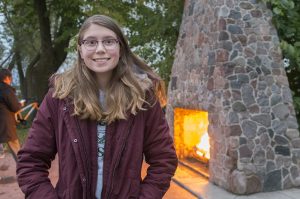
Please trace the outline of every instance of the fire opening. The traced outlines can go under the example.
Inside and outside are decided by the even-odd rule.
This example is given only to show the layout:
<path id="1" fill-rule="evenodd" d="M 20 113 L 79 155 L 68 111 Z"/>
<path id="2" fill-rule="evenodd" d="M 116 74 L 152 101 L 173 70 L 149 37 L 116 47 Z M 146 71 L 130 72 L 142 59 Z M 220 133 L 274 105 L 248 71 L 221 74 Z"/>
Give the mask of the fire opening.
<path id="1" fill-rule="evenodd" d="M 208 165 L 209 160 L 210 156 L 210 149 L 208 131 L 208 123 L 209 125 L 208 116 L 208 112 L 196 110 L 185 109 L 179 108 L 174 108 L 174 139 L 176 151 L 179 159 L 184 160 L 188 160 L 195 159 L 199 161 Z"/>

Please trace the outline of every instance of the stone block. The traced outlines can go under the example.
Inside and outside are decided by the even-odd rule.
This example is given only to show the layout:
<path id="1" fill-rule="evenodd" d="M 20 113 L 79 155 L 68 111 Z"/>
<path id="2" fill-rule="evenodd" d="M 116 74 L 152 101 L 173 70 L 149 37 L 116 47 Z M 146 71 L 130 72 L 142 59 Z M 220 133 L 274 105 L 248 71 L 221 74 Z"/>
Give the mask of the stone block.
<path id="1" fill-rule="evenodd" d="M 238 194 L 245 194 L 247 189 L 247 178 L 243 172 L 236 170 L 234 170 L 231 175 L 230 182 L 230 186 L 229 186 L 232 192 Z"/>
<path id="2" fill-rule="evenodd" d="M 263 189 L 265 191 L 277 191 L 282 189 L 282 184 L 281 186 L 282 179 L 281 174 L 281 170 L 276 170 L 271 172 L 266 175 L 264 180 Z"/>
<path id="3" fill-rule="evenodd" d="M 298 130 L 294 129 L 287 129 L 287 131 L 285 131 L 285 135 L 291 140 L 293 140 L 297 138 L 299 138 L 299 134 Z"/>
<path id="4" fill-rule="evenodd" d="M 244 193 L 249 194 L 259 192 L 261 192 L 263 187 L 262 188 L 262 183 L 259 177 L 254 175 L 253 175 L 249 177 L 247 177 L 246 192 Z"/>

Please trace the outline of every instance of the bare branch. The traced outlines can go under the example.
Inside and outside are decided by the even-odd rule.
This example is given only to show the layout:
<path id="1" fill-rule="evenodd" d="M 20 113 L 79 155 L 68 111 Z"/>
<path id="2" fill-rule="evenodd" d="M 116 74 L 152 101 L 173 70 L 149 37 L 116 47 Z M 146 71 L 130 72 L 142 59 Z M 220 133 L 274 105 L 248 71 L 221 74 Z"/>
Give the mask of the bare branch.
<path id="1" fill-rule="evenodd" d="M 4 64 L 9 60 L 12 55 L 14 55 L 13 51 L 12 53 L 11 51 L 7 58 L 6 57 L 0 65 L 0 68 L 4 68 Z"/>

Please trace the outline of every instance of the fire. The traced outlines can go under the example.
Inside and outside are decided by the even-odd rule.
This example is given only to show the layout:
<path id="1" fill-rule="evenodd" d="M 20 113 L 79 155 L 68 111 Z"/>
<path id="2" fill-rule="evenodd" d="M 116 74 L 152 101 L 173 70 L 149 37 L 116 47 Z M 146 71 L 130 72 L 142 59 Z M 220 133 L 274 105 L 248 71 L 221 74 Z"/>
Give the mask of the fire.
<path id="1" fill-rule="evenodd" d="M 196 153 L 200 156 L 204 157 L 208 159 L 210 159 L 210 153 L 209 149 L 210 151 L 209 138 L 207 131 L 201 138 L 201 139 L 200 143 L 196 145 Z"/>
<path id="2" fill-rule="evenodd" d="M 201 161 L 208 162 L 210 156 L 209 155 L 210 145 L 209 147 L 208 125 L 209 124 L 208 117 L 208 112 L 201 111 L 197 110 L 192 110 L 179 108 L 175 108 L 174 115 L 174 133 L 175 147 L 179 158 L 192 157 L 200 160 Z"/>

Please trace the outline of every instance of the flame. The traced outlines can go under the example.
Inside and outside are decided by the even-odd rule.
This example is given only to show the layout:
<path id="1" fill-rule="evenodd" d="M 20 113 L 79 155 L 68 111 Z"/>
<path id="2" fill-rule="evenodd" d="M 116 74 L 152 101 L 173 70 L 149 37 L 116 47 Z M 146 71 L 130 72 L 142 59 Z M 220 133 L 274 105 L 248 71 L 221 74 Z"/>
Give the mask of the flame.
<path id="1" fill-rule="evenodd" d="M 210 153 L 209 149 L 210 151 L 209 138 L 207 131 L 201 138 L 200 144 L 199 142 L 196 146 L 197 149 L 196 152 L 199 156 L 204 157 L 208 159 L 210 159 Z"/>
<path id="2" fill-rule="evenodd" d="M 208 118 L 208 112 L 201 111 L 197 110 L 192 110 L 179 108 L 175 108 L 174 113 L 174 138 L 176 151 L 179 158 L 192 157 L 196 157 L 206 162 L 209 158 L 209 148 L 210 148 L 209 144 L 208 127 L 209 123 Z"/>

